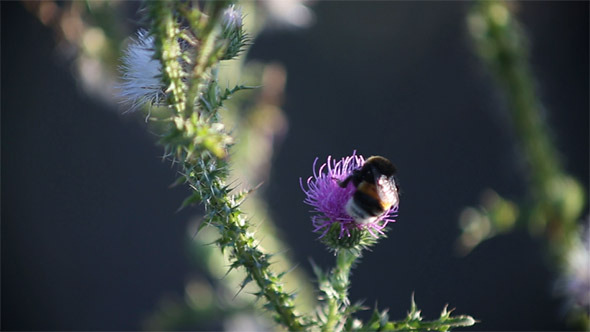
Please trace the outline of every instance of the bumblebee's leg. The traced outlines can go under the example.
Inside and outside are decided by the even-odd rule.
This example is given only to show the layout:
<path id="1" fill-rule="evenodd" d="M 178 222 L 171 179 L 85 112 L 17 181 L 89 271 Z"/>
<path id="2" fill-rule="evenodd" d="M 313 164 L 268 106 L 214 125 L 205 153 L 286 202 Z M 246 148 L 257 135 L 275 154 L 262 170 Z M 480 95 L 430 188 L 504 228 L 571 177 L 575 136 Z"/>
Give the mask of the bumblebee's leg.
<path id="1" fill-rule="evenodd" d="M 343 188 L 345 188 L 352 179 L 354 185 L 357 187 L 361 180 L 360 177 L 360 170 L 357 169 L 352 172 L 352 174 L 342 181 L 338 181 L 339 186 Z"/>
<path id="2" fill-rule="evenodd" d="M 346 187 L 350 181 L 352 179 L 353 175 L 348 176 L 346 179 L 345 179 L 342 181 L 338 181 L 337 179 L 338 185 L 342 188 L 346 188 Z"/>

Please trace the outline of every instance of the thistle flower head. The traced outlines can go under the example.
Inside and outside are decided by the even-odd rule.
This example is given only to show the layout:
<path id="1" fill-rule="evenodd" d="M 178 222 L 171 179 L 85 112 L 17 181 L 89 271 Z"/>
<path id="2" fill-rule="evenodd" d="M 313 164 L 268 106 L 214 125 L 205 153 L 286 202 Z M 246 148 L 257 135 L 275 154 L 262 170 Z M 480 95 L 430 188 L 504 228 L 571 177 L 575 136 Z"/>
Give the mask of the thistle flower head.
<path id="1" fill-rule="evenodd" d="M 311 25 L 314 20 L 314 12 L 305 4 L 313 2 L 306 0 L 268 0 L 259 2 L 268 10 L 270 25 L 276 28 L 305 28 Z"/>
<path id="2" fill-rule="evenodd" d="M 128 47 L 122 59 L 123 63 L 120 68 L 122 75 L 122 82 L 119 86 L 120 91 L 120 95 L 125 103 L 130 104 L 132 111 L 146 103 L 154 104 L 160 102 L 164 96 L 164 88 L 159 77 L 161 74 L 161 64 L 153 58 L 155 53 L 154 44 L 154 39 L 144 30 L 137 31 L 137 38 L 132 41 Z"/>
<path id="3" fill-rule="evenodd" d="M 585 229 L 580 238 L 575 239 L 574 243 L 566 255 L 565 268 L 562 275 L 556 282 L 556 291 L 567 298 L 566 307 L 581 307 L 590 310 L 590 219 L 586 222 Z"/>
<path id="4" fill-rule="evenodd" d="M 222 25 L 224 30 L 226 31 L 230 30 L 241 29 L 242 25 L 242 14 L 240 10 L 234 6 L 236 5 L 231 5 L 223 12 L 222 19 Z"/>
<path id="5" fill-rule="evenodd" d="M 358 245 L 364 246 L 374 243 L 376 239 L 385 234 L 384 230 L 388 223 L 396 221 L 392 218 L 397 216 L 398 205 L 396 204 L 369 222 L 365 223 L 357 223 L 354 218 L 347 213 L 346 206 L 357 190 L 351 180 L 344 188 L 339 184 L 353 174 L 354 170 L 359 170 L 365 162 L 364 158 L 354 152 L 351 156 L 345 157 L 337 161 L 328 155 L 327 161 L 316 170 L 318 158 L 313 163 L 313 176 L 309 177 L 306 182 L 307 189 L 300 178 L 300 185 L 306 196 L 304 203 L 313 207 L 313 214 L 312 218 L 313 231 L 319 234 L 321 239 L 333 248 L 352 248 Z"/>
<path id="6" fill-rule="evenodd" d="M 243 30 L 243 18 L 242 11 L 234 5 L 230 5 L 223 13 L 221 19 L 222 33 L 223 41 L 227 44 L 225 54 L 222 59 L 225 60 L 231 59 L 238 55 L 245 46 L 248 40 L 246 33 Z"/>

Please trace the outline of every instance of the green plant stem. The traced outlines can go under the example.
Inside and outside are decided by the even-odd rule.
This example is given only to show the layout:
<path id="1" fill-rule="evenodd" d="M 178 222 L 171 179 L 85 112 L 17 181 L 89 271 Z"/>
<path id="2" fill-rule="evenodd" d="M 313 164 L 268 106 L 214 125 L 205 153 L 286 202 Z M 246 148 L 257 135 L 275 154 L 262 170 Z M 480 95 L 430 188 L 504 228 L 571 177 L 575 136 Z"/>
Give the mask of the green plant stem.
<path id="1" fill-rule="evenodd" d="M 386 324 L 386 329 L 390 330 L 405 331 L 447 331 L 452 328 L 461 327 L 466 327 L 474 325 L 475 321 L 472 317 L 468 316 L 456 316 L 448 319 L 443 322 L 439 320 L 429 321 L 416 321 L 412 322 L 404 321 L 391 321 Z"/>
<path id="2" fill-rule="evenodd" d="M 258 296 L 267 299 L 269 309 L 275 313 L 275 317 L 290 330 L 302 330 L 304 325 L 299 316 L 295 311 L 292 296 L 283 290 L 280 277 L 274 274 L 270 269 L 270 255 L 265 254 L 258 247 L 258 241 L 254 238 L 254 234 L 248 230 L 249 226 L 247 219 L 239 207 L 244 197 L 232 194 L 231 189 L 226 183 L 227 171 L 227 166 L 224 160 L 201 146 L 196 146 L 197 152 L 190 154 L 200 158 L 188 158 L 186 153 L 182 153 L 176 158 L 184 162 L 185 177 L 195 191 L 195 200 L 203 202 L 208 213 L 205 217 L 206 224 L 216 227 L 220 233 L 220 238 L 216 241 L 222 251 L 229 250 L 230 256 L 231 268 L 244 267 L 247 273 L 247 279 L 242 283 L 242 287 L 253 280 L 260 289 Z M 193 131 L 191 141 L 197 141 L 198 131 Z M 184 151 L 185 146 L 180 146 L 180 151 Z"/>
<path id="3" fill-rule="evenodd" d="M 338 312 L 338 302 L 336 299 L 330 298 L 328 302 L 329 311 L 328 312 L 326 324 L 322 327 L 322 331 L 326 332 L 333 331 L 335 330 L 335 326 L 338 322 L 339 321 Z"/>
<path id="4" fill-rule="evenodd" d="M 303 330 L 304 326 L 299 316 L 295 313 L 294 306 L 291 296 L 284 291 L 279 277 L 274 274 L 270 269 L 269 255 L 263 253 L 258 247 L 254 234 L 248 231 L 248 225 L 245 215 L 240 211 L 241 198 L 230 193 L 230 189 L 223 179 L 226 174 L 226 166 L 216 166 L 223 162 L 218 159 L 209 159 L 208 164 L 205 158 L 199 160 L 196 164 L 188 163 L 184 166 L 189 172 L 187 178 L 202 200 L 207 202 L 206 207 L 209 211 L 206 217 L 207 222 L 218 229 L 221 235 L 217 243 L 223 251 L 229 248 L 230 254 L 231 268 L 245 267 L 248 276 L 242 286 L 253 280 L 261 290 L 257 295 L 265 298 L 268 302 L 268 307 L 276 313 L 277 320 L 286 326 L 289 330 L 296 331 Z M 201 170 L 218 169 L 207 174 Z"/>
<path id="5" fill-rule="evenodd" d="M 229 250 L 232 269 L 243 267 L 247 273 L 247 278 L 242 282 L 242 287 L 253 280 L 261 290 L 257 295 L 266 299 L 268 308 L 275 313 L 275 318 L 292 331 L 304 330 L 304 324 L 301 318 L 295 311 L 292 295 L 284 291 L 280 276 L 275 275 L 270 269 L 270 256 L 262 252 L 253 233 L 248 231 L 249 225 L 246 217 L 239 208 L 246 194 L 232 194 L 232 189 L 226 182 L 228 174 L 226 157 L 233 138 L 225 132 L 223 124 L 217 122 L 216 109 L 210 110 L 208 116 L 201 116 L 204 110 L 198 109 L 198 103 L 186 102 L 187 90 L 186 80 L 196 96 L 199 88 L 218 87 L 217 83 L 203 77 L 204 71 L 218 62 L 213 51 L 201 53 L 195 70 L 191 71 L 187 74 L 183 72 L 178 60 L 183 55 L 178 44 L 179 29 L 174 4 L 167 2 L 154 1 L 148 3 L 150 16 L 152 20 L 152 33 L 154 37 L 156 58 L 160 60 L 163 70 L 162 81 L 167 88 L 168 103 L 176 113 L 170 120 L 172 126 L 159 142 L 165 146 L 166 150 L 183 168 L 183 178 L 194 190 L 193 195 L 183 202 L 183 206 L 196 202 L 202 202 L 207 212 L 204 225 L 211 225 L 219 230 L 220 238 L 216 241 L 222 251 Z M 205 40 L 214 40 L 216 28 L 212 26 L 214 21 L 210 21 L 200 31 L 193 31 L 201 43 Z M 205 97 L 216 99 L 207 101 L 211 105 L 221 106 L 221 91 L 215 90 L 214 94 Z M 209 5 L 216 9 L 213 16 L 217 17 L 220 10 L 218 2 Z"/>
<path id="6" fill-rule="evenodd" d="M 179 60 L 181 51 L 176 39 L 179 33 L 178 24 L 173 15 L 173 3 L 166 1 L 148 1 L 150 18 L 152 18 L 152 32 L 155 38 L 154 43 L 156 50 L 155 54 L 160 61 L 163 67 L 162 74 L 162 81 L 167 88 L 168 100 L 168 104 L 174 107 L 175 111 L 179 114 L 184 114 L 185 110 L 185 96 L 184 92 L 185 86 L 182 69 Z"/>
<path id="7" fill-rule="evenodd" d="M 535 90 L 534 78 L 528 62 L 527 41 L 517 21 L 504 1 L 478 1 L 469 19 L 471 31 L 482 58 L 489 66 L 497 81 L 503 86 L 514 128 L 530 171 L 529 192 L 533 201 L 531 217 L 525 222 L 532 232 L 545 235 L 551 247 L 554 258 L 560 261 L 571 243 L 569 239 L 577 233 L 576 224 L 585 204 L 583 190 L 577 182 L 566 174 L 562 168 L 557 150 L 551 138 L 549 126 L 545 120 L 542 103 Z"/>
<path id="8" fill-rule="evenodd" d="M 553 177 L 562 173 L 557 152 L 549 136 L 549 128 L 542 115 L 542 106 L 536 93 L 532 74 L 528 62 L 528 52 L 525 39 L 522 32 L 503 1 L 480 1 L 477 9 L 483 13 L 488 27 L 488 35 L 480 42 L 489 43 L 488 49 L 490 53 L 488 58 L 498 79 L 505 88 L 511 111 L 510 113 L 518 136 L 523 146 L 523 150 L 528 160 L 532 175 L 532 182 L 537 192 L 545 193 L 550 186 L 550 182 Z"/>
<path id="9" fill-rule="evenodd" d="M 489 66 L 496 79 L 503 88 L 509 104 L 509 111 L 522 152 L 526 158 L 531 177 L 528 190 L 532 199 L 529 210 L 520 218 L 528 227 L 531 233 L 544 235 L 550 256 L 556 267 L 567 267 L 567 258 L 577 239 L 581 236 L 578 221 L 587 202 L 585 192 L 581 185 L 563 170 L 556 147 L 550 136 L 550 129 L 544 117 L 542 103 L 535 90 L 535 80 L 529 64 L 527 43 L 518 21 L 512 14 L 506 2 L 481 0 L 475 6 L 469 18 L 470 30 L 482 58 Z M 587 313 L 583 319 L 587 321 Z"/>
<path id="10" fill-rule="evenodd" d="M 212 7 L 212 14 L 207 20 L 201 32 L 202 38 L 196 57 L 194 61 L 194 66 L 191 74 L 194 79 L 192 81 L 187 90 L 187 98 L 186 102 L 194 104 L 199 90 L 201 88 L 197 82 L 202 82 L 201 78 L 212 65 L 219 61 L 219 57 L 216 53 L 215 42 L 219 34 L 219 29 L 215 29 L 216 25 L 219 20 L 219 13 L 225 4 L 225 1 L 214 1 L 210 3 L 209 7 Z M 194 31 L 196 29 L 195 25 L 192 26 L 193 33 L 198 34 L 199 31 Z M 191 106 L 187 104 L 187 109 Z"/>
<path id="11" fill-rule="evenodd" d="M 335 292 L 332 296 L 328 296 L 327 301 L 328 310 L 326 322 L 322 328 L 322 331 L 328 332 L 335 331 L 338 323 L 344 323 L 345 317 L 343 317 L 340 307 L 349 305 L 348 294 L 348 289 L 350 285 L 350 273 L 355 261 L 358 257 L 352 250 L 339 250 L 337 253 L 336 262 L 336 266 L 331 270 L 329 278 L 332 287 Z"/>

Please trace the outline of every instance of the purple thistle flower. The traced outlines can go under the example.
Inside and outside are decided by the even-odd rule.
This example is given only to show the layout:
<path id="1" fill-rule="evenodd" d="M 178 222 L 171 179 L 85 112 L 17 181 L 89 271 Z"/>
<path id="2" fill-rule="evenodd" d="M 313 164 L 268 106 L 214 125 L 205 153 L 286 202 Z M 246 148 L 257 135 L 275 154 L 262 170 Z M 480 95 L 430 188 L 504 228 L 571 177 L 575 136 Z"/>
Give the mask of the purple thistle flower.
<path id="1" fill-rule="evenodd" d="M 365 158 L 354 151 L 352 156 L 347 156 L 338 161 L 329 156 L 326 163 L 322 164 L 316 172 L 316 166 L 319 158 L 315 159 L 313 166 L 313 175 L 306 180 L 307 190 L 304 186 L 300 177 L 300 185 L 306 196 L 304 202 L 314 208 L 311 212 L 317 213 L 312 218 L 313 231 L 317 233 L 321 232 L 320 239 L 326 235 L 334 223 L 338 223 L 340 227 L 338 238 L 351 237 L 352 232 L 356 230 L 367 230 L 375 239 L 384 234 L 384 228 L 391 222 L 396 222 L 393 218 L 397 217 L 398 203 L 371 222 L 362 224 L 357 223 L 346 211 L 346 205 L 356 190 L 352 181 L 344 188 L 340 187 L 339 183 L 351 175 L 353 171 L 361 168 L 365 162 Z"/>

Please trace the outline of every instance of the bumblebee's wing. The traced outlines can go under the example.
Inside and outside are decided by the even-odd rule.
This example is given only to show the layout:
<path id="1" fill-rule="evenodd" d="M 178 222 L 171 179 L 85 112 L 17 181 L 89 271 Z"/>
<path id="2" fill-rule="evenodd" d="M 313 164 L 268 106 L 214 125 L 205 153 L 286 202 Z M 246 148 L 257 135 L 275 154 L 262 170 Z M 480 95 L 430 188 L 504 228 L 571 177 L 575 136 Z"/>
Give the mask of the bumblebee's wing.
<path id="1" fill-rule="evenodd" d="M 388 177 L 384 175 L 380 175 L 377 179 L 375 179 L 378 194 L 380 198 L 383 203 L 385 209 L 389 209 L 390 207 L 398 204 L 399 200 L 397 187 L 395 181 L 393 177 Z"/>

